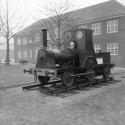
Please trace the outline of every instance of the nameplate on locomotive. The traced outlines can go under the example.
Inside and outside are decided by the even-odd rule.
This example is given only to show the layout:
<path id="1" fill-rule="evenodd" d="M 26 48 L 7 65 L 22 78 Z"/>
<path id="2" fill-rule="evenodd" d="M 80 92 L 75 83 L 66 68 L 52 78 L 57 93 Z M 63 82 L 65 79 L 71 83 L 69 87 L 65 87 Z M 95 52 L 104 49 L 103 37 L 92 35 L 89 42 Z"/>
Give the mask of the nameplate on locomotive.
<path id="1" fill-rule="evenodd" d="M 96 58 L 98 64 L 103 64 L 103 58 Z"/>

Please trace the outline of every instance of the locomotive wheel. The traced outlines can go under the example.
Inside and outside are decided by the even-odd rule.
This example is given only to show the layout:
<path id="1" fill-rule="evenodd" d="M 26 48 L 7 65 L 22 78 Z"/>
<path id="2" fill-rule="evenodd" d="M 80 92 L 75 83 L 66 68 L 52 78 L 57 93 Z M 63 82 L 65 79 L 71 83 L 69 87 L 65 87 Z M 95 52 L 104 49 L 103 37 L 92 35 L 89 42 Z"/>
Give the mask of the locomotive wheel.
<path id="1" fill-rule="evenodd" d="M 42 86 L 46 85 L 48 82 L 50 78 L 50 77 L 38 76 L 38 79 Z"/>
<path id="2" fill-rule="evenodd" d="M 95 73 L 90 73 L 95 71 L 93 70 L 87 70 L 87 73 L 91 72 L 89 73 L 91 74 L 87 74 L 87 79 L 90 84 L 95 82 Z"/>
<path id="3" fill-rule="evenodd" d="M 104 71 L 103 77 L 104 81 L 108 81 L 109 80 L 110 72 L 110 68 L 108 67 L 106 67 L 105 66 Z"/>
<path id="4" fill-rule="evenodd" d="M 62 80 L 62 84 L 67 87 L 71 87 L 74 83 L 74 79 L 75 78 L 71 77 L 71 72 L 64 72 L 61 79 Z"/>

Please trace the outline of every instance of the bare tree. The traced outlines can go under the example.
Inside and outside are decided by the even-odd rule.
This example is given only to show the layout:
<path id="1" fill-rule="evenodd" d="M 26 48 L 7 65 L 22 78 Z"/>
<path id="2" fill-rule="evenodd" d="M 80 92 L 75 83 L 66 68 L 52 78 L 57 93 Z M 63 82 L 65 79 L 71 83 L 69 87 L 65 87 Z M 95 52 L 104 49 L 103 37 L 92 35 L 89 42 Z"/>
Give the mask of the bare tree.
<path id="1" fill-rule="evenodd" d="M 47 19 L 46 18 L 43 22 L 45 26 L 48 30 L 49 36 L 50 38 L 49 43 L 50 45 L 54 44 L 53 45 L 58 47 L 58 49 L 61 49 L 62 44 L 63 46 L 62 31 L 64 26 L 64 22 L 65 24 L 68 20 L 68 17 L 69 15 L 65 13 L 68 12 L 71 6 L 71 4 L 69 0 L 59 0 L 58 2 L 54 1 L 49 1 L 49 5 L 47 7 L 44 3 L 45 7 L 44 10 L 45 10 L 44 14 L 46 15 Z M 42 7 L 38 10 L 43 13 L 43 10 L 41 9 Z"/>
<path id="2" fill-rule="evenodd" d="M 10 6 L 10 1 L 12 5 L 12 2 L 13 1 L 6 0 L 2 1 L 2 0 L 0 2 L 0 25 L 1 23 L 0 32 L 0 36 L 5 38 L 6 40 L 6 64 L 9 64 L 9 53 L 10 47 L 9 49 L 10 41 L 13 37 L 16 32 L 22 29 L 27 19 L 28 18 L 26 18 L 22 16 L 19 17 L 16 9 L 12 12 L 13 8 L 12 10 L 12 6 L 11 4 Z"/>
<path id="3" fill-rule="evenodd" d="M 63 31 L 65 31 L 67 29 L 76 27 L 78 25 L 78 21 L 80 18 L 82 13 L 80 13 L 76 16 L 75 14 L 75 17 L 73 12 L 68 12 L 75 8 L 75 5 L 73 5 L 74 3 L 69 0 L 59 0 L 55 1 L 49 1 L 46 7 L 46 4 L 44 4 L 45 8 L 43 8 L 43 5 L 40 5 L 39 10 L 37 10 L 43 14 L 44 13 L 47 18 L 43 20 L 43 23 L 48 30 L 49 36 L 49 41 L 48 41 L 50 45 L 53 45 L 58 47 L 58 49 L 62 49 L 61 48 L 64 43 L 63 43 L 64 41 L 62 35 Z M 43 3 L 43 0 L 42 1 Z"/>

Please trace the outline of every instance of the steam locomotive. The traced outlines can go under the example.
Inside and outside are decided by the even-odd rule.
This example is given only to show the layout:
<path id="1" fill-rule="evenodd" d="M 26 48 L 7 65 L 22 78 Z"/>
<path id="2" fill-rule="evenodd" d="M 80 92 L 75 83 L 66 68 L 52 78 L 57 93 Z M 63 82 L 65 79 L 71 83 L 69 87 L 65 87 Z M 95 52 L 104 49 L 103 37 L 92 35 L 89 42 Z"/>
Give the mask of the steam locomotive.
<path id="1" fill-rule="evenodd" d="M 89 29 L 82 29 L 70 30 L 64 33 L 64 36 L 65 40 L 64 45 L 66 49 L 62 51 L 60 50 L 48 49 L 47 46 L 47 30 L 43 28 L 42 32 L 43 36 L 43 46 L 38 52 L 36 66 L 34 69 L 25 69 L 24 72 L 26 72 L 33 73 L 35 81 L 38 79 L 42 87 L 43 86 L 47 84 L 53 83 L 54 79 L 56 81 L 61 81 L 62 85 L 63 85 L 68 88 L 69 87 L 73 86 L 75 84 L 79 84 L 79 81 L 83 83 L 87 81 L 89 85 L 95 82 L 95 77 L 100 76 L 106 81 L 109 79 L 111 72 L 111 68 L 115 67 L 113 66 L 115 65 L 110 62 L 110 53 L 108 52 L 103 52 L 95 53 L 94 50 L 93 46 L 92 35 L 93 31 Z"/>

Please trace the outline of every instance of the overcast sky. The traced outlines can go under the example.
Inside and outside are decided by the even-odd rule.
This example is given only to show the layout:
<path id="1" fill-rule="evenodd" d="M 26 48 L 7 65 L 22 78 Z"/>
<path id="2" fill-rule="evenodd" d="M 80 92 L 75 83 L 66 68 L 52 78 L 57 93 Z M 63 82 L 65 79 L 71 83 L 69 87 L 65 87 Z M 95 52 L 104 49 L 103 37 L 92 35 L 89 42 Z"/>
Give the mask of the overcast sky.
<path id="1" fill-rule="evenodd" d="M 43 18 L 45 18 L 45 12 L 44 12 L 39 15 L 39 11 L 38 13 L 39 9 L 38 8 L 44 9 L 46 5 L 48 8 L 50 5 L 49 3 L 53 1 L 59 2 L 61 0 L 14 0 L 17 1 L 21 1 L 17 3 L 21 4 L 19 5 L 20 11 L 20 13 L 26 13 L 24 14 L 29 15 L 30 19 L 29 23 L 31 23 L 35 21 L 34 17 Z M 74 10 L 77 9 L 82 8 L 93 5 L 107 1 L 109 0 L 69 0 L 72 5 L 71 4 L 70 10 Z M 116 0 L 123 4 L 125 5 L 125 0 Z"/>
<path id="2" fill-rule="evenodd" d="M 16 12 L 18 15 L 19 16 L 23 16 L 23 15 L 27 17 L 28 17 L 28 24 L 27 22 L 26 26 L 31 24 L 37 20 L 43 18 L 47 17 L 45 16 L 45 12 L 44 8 L 50 6 L 50 2 L 56 1 L 55 2 L 57 3 L 61 1 L 59 0 L 8 0 L 10 5 L 10 6 L 9 10 L 12 11 Z M 109 0 L 69 0 L 71 5 L 69 10 L 67 11 L 70 11 L 86 7 L 100 3 L 107 1 Z M 123 4 L 124 6 L 125 4 L 125 0 L 116 0 L 119 2 Z M 3 45 L 1 47 L 0 45 L 0 49 L 3 48 L 5 49 L 6 47 L 7 46 Z M 0 40 L 0 42 L 3 42 L 3 40 Z M 0 0 L 1 1 L 6 1 L 4 0 Z M 42 10 L 40 13 L 39 10 Z M 12 46 L 11 48 L 13 48 Z"/>
<path id="3" fill-rule="evenodd" d="M 45 7 L 48 7 L 52 5 L 49 3 L 60 3 L 60 1 L 67 1 L 65 0 L 8 0 L 9 2 L 9 11 L 11 11 L 10 14 L 11 16 L 11 12 L 15 14 L 15 13 L 19 16 L 17 17 L 21 17 L 23 16 L 28 17 L 28 21 L 27 25 L 28 25 L 34 22 L 39 19 L 47 17 L 45 15 Z M 68 10 L 69 11 L 70 11 L 86 7 L 100 3 L 101 3 L 109 0 L 68 0 L 71 5 Z M 124 5 L 125 5 L 125 0 L 116 0 L 118 1 Z M 0 0 L 0 4 L 2 1 L 4 2 L 7 0 Z M 18 19 L 16 16 L 15 20 Z M 43 11 L 40 11 L 41 10 Z"/>

